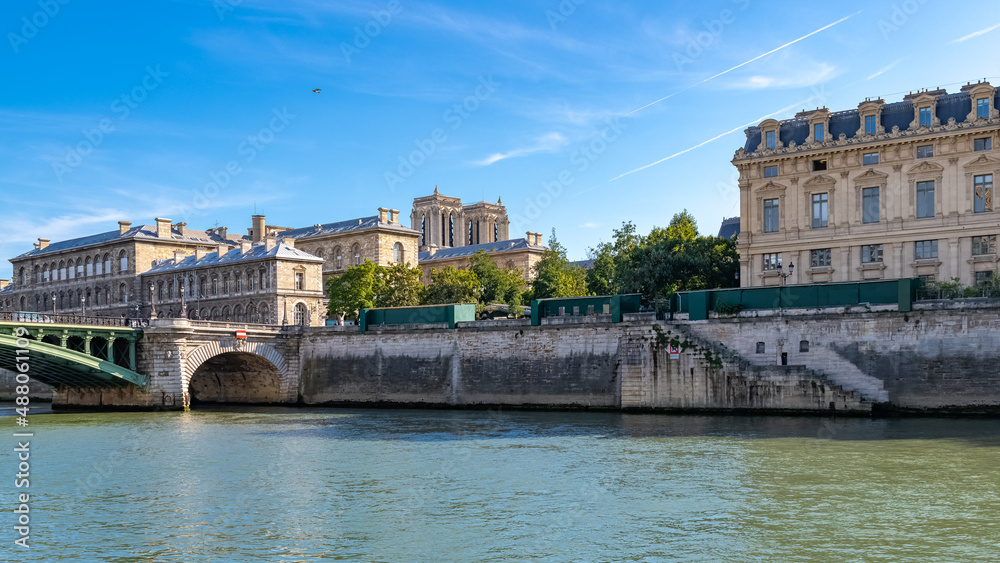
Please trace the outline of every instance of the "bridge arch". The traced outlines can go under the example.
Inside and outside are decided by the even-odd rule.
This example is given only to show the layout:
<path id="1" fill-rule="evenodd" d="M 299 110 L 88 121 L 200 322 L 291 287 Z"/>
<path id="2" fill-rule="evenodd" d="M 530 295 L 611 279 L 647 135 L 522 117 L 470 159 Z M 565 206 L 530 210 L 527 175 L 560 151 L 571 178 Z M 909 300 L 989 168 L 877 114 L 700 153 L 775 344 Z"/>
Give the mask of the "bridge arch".
<path id="1" fill-rule="evenodd" d="M 256 342 L 238 341 L 236 345 L 229 345 L 215 341 L 204 344 L 188 354 L 184 370 L 186 394 L 190 402 L 213 403 L 270 404 L 286 402 L 289 387 L 289 366 L 282 354 L 269 344 Z"/>

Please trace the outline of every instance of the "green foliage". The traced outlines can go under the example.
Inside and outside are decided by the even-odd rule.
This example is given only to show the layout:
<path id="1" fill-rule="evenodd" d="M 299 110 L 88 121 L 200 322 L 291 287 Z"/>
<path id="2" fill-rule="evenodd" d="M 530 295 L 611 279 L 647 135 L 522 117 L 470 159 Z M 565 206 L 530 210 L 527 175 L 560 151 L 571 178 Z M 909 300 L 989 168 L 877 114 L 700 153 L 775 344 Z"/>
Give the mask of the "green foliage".
<path id="1" fill-rule="evenodd" d="M 533 299 L 582 296 L 588 294 L 586 269 L 571 265 L 568 260 L 566 250 L 558 241 L 554 229 L 541 259 L 535 266 L 536 277 L 533 283 Z"/>
<path id="2" fill-rule="evenodd" d="M 395 307 L 416 306 L 421 304 L 424 290 L 424 286 L 422 282 L 422 270 L 416 266 L 412 267 L 405 263 L 396 263 L 382 269 L 382 282 L 376 302 L 376 307 Z"/>
<path id="3" fill-rule="evenodd" d="M 680 240 L 686 242 L 694 241 L 698 236 L 698 231 L 697 224 L 693 216 L 685 209 L 680 213 L 675 214 L 671 220 L 666 230 L 667 237 Z"/>
<path id="4" fill-rule="evenodd" d="M 329 280 L 326 289 L 329 300 L 328 313 L 330 317 L 341 315 L 346 319 L 356 320 L 360 310 L 368 308 L 414 306 L 421 303 L 423 289 L 421 269 L 404 264 L 394 264 L 388 267 L 380 266 L 366 259 L 365 263 L 348 268 L 342 275 Z"/>
<path id="5" fill-rule="evenodd" d="M 424 292 L 423 304 L 479 303 L 480 291 L 480 285 L 475 273 L 467 270 L 459 270 L 450 266 L 441 270 L 431 269 L 431 284 L 427 286 Z"/>
<path id="6" fill-rule="evenodd" d="M 503 269 L 499 268 L 489 254 L 482 250 L 477 252 L 470 258 L 469 269 L 476 277 L 481 288 L 480 303 L 480 308 L 484 305 L 498 304 L 502 303 L 508 305 L 510 312 L 516 316 L 520 316 L 520 308 L 522 304 L 522 294 L 525 284 L 523 273 L 517 269 Z"/>
<path id="7" fill-rule="evenodd" d="M 744 308 L 744 304 L 735 304 L 720 302 L 713 307 L 713 311 L 720 315 L 730 316 L 739 314 Z"/>

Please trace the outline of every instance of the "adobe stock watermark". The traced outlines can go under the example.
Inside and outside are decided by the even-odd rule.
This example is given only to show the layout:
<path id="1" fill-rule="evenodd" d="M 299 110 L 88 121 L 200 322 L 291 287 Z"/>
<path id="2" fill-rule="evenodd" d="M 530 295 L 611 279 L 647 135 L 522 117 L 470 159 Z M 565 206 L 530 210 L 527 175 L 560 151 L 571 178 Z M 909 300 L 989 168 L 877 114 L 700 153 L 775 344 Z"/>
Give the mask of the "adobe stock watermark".
<path id="1" fill-rule="evenodd" d="M 891 35 L 899 30 L 910 21 L 910 19 L 930 0 L 906 0 L 902 2 L 893 4 L 887 18 L 880 18 L 877 22 L 878 29 L 884 40 L 888 40 Z"/>
<path id="2" fill-rule="evenodd" d="M 689 39 L 682 53 L 677 52 L 673 53 L 672 58 L 678 71 L 682 71 L 686 65 L 692 64 L 710 48 L 718 44 L 726 27 L 734 23 L 737 19 L 737 11 L 727 8 L 720 11 L 714 19 L 702 20 L 702 29 L 693 37 Z M 739 11 L 744 11 L 750 6 L 750 0 L 730 0 L 737 7 Z"/>
<path id="3" fill-rule="evenodd" d="M 183 209 L 180 214 L 186 218 L 190 215 L 192 208 L 199 211 L 207 209 L 212 201 L 220 196 L 223 190 L 229 186 L 235 178 L 241 174 L 244 170 L 241 164 L 250 164 L 264 151 L 275 141 L 277 134 L 285 130 L 298 115 L 287 112 L 287 106 L 280 109 L 273 107 L 271 116 L 267 126 L 263 127 L 254 134 L 248 136 L 238 145 L 236 151 L 243 159 L 230 159 L 221 169 L 208 172 L 210 181 L 195 191 L 192 197 L 191 206 Z"/>
<path id="4" fill-rule="evenodd" d="M 19 54 L 21 46 L 25 45 L 39 34 L 40 30 L 47 26 L 51 21 L 61 13 L 62 7 L 68 4 L 70 0 L 40 0 L 37 4 L 39 9 L 30 16 L 21 17 L 21 22 L 20 33 L 8 32 L 7 37 L 14 53 Z"/>
<path id="5" fill-rule="evenodd" d="M 569 17 L 575 14 L 578 7 L 585 3 L 585 0 L 560 0 L 556 10 L 546 10 L 545 15 L 548 23 L 553 31 L 558 31 L 557 26 L 567 21 Z"/>
<path id="6" fill-rule="evenodd" d="M 234 11 L 237 7 L 243 3 L 243 0 L 213 0 L 213 4 L 216 14 L 220 21 L 224 21 L 226 16 L 230 13 Z"/>
<path id="7" fill-rule="evenodd" d="M 100 119 L 95 128 L 82 130 L 83 139 L 72 146 L 67 146 L 65 152 L 62 156 L 52 160 L 51 167 L 58 180 L 62 182 L 65 175 L 80 166 L 104 141 L 108 135 L 116 131 L 115 123 L 123 121 L 129 117 L 139 104 L 146 100 L 150 92 L 158 88 L 170 74 L 162 70 L 158 63 L 155 67 L 151 66 L 146 67 L 146 73 L 139 84 L 112 101 L 109 108 L 114 116 Z"/>
<path id="8" fill-rule="evenodd" d="M 448 133 L 445 128 L 437 127 L 432 130 L 427 137 L 414 139 L 415 149 L 408 154 L 399 156 L 397 165 L 395 170 L 387 170 L 384 174 L 385 181 L 390 190 L 394 192 L 397 185 L 404 182 L 414 174 L 416 169 L 423 165 L 448 139 Z M 470 116 L 480 108 L 482 103 L 489 99 L 500 85 L 493 78 L 493 74 L 486 76 L 479 76 L 479 82 L 472 94 L 468 95 L 461 101 L 454 104 L 442 114 L 442 120 L 450 126 L 450 131 L 457 131 Z"/>
<path id="9" fill-rule="evenodd" d="M 621 122 L 621 116 L 605 119 L 605 125 L 595 137 L 588 143 L 581 146 L 570 154 L 570 166 L 559 172 L 553 180 L 543 181 L 541 188 L 534 196 L 526 199 L 521 213 L 514 214 L 511 218 L 511 224 L 517 232 L 526 229 L 531 221 L 536 219 L 560 197 L 565 193 L 566 188 L 574 184 L 576 180 L 574 173 L 581 174 L 587 171 L 593 163 L 605 153 L 611 145 L 620 139 L 627 126 Z"/>
<path id="10" fill-rule="evenodd" d="M 341 52 L 348 64 L 352 63 L 351 56 L 359 54 L 373 42 L 393 20 L 394 16 L 399 14 L 404 10 L 399 0 L 390 0 L 384 9 L 370 11 L 372 18 L 362 26 L 354 26 L 355 34 L 351 43 L 344 42 L 340 43 Z"/>

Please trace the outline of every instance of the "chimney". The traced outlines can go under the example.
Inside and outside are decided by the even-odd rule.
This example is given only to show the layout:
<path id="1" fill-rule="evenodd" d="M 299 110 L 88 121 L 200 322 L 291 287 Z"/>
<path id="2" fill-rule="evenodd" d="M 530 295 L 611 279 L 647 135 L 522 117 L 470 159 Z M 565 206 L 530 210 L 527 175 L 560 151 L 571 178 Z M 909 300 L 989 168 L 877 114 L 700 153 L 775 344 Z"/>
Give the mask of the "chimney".
<path id="1" fill-rule="evenodd" d="M 38 249 L 44 249 L 49 245 L 50 239 L 40 238 L 38 238 Z"/>
<path id="2" fill-rule="evenodd" d="M 119 226 L 119 231 L 120 235 L 124 235 L 130 228 L 131 226 L 131 222 L 125 221 L 120 221 L 118 222 Z"/>
<path id="3" fill-rule="evenodd" d="M 279 241 L 283 244 L 291 248 L 295 248 L 295 239 L 291 237 L 284 237 Z"/>
<path id="4" fill-rule="evenodd" d="M 265 239 L 265 215 L 252 215 L 252 242 L 259 242 Z"/>
<path id="5" fill-rule="evenodd" d="M 275 246 L 276 242 L 276 238 L 274 237 L 266 237 L 264 240 L 265 251 L 270 251 Z"/>
<path id="6" fill-rule="evenodd" d="M 222 239 L 227 240 L 227 236 L 228 228 L 226 227 L 217 227 L 216 232 Z"/>
<path id="7" fill-rule="evenodd" d="M 178 230 L 180 236 L 186 236 L 186 222 L 180 222 L 173 226 Z"/>
<path id="8" fill-rule="evenodd" d="M 216 248 L 217 258 L 221 258 L 227 253 L 229 249 L 228 245 L 223 244 L 219 243 Z"/>
<path id="9" fill-rule="evenodd" d="M 179 263 L 184 259 L 186 255 L 185 251 L 181 250 L 175 250 L 173 254 L 174 254 L 174 262 L 175 264 Z"/>
<path id="10" fill-rule="evenodd" d="M 196 261 L 200 261 L 201 260 L 206 256 L 208 251 L 205 249 L 200 247 L 195 249 L 195 257 Z"/>
<path id="11" fill-rule="evenodd" d="M 399 225 L 399 219 L 400 215 L 399 214 L 399 210 L 393 209 L 391 209 L 390 212 L 391 214 L 389 223 L 395 225 Z"/>
<path id="12" fill-rule="evenodd" d="M 157 229 L 157 238 L 164 238 L 168 239 L 171 238 L 171 220 L 163 218 L 155 218 Z"/>
<path id="13" fill-rule="evenodd" d="M 252 248 L 252 242 L 248 240 L 242 240 L 240 244 L 240 250 L 241 254 L 247 254 Z"/>
<path id="14" fill-rule="evenodd" d="M 431 246 L 427 247 L 428 257 L 433 257 L 435 254 L 438 248 L 435 244 Z"/>
<path id="15" fill-rule="evenodd" d="M 390 223 L 388 216 L 390 211 L 386 208 L 382 207 L 378 208 L 379 214 L 379 219 L 380 223 Z"/>

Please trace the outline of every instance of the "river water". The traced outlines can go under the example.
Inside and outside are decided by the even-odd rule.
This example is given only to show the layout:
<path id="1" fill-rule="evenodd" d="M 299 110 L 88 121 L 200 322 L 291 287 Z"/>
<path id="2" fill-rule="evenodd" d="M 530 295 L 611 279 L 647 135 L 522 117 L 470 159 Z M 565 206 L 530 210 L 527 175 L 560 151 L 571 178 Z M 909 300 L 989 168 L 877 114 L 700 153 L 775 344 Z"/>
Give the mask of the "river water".
<path id="1" fill-rule="evenodd" d="M 1000 420 L 896 419 L 688 416 L 521 412 L 236 408 L 163 413 L 37 414 L 31 415 L 31 550 L 14 548 L 12 525 L 3 525 L 6 560 L 43 561 L 518 561 L 999 561 L 1000 549 Z M 12 453 L 6 458 L 7 506 L 14 507 L 16 462 Z M 15 430 L 12 405 L 0 405 L 0 420 Z"/>

